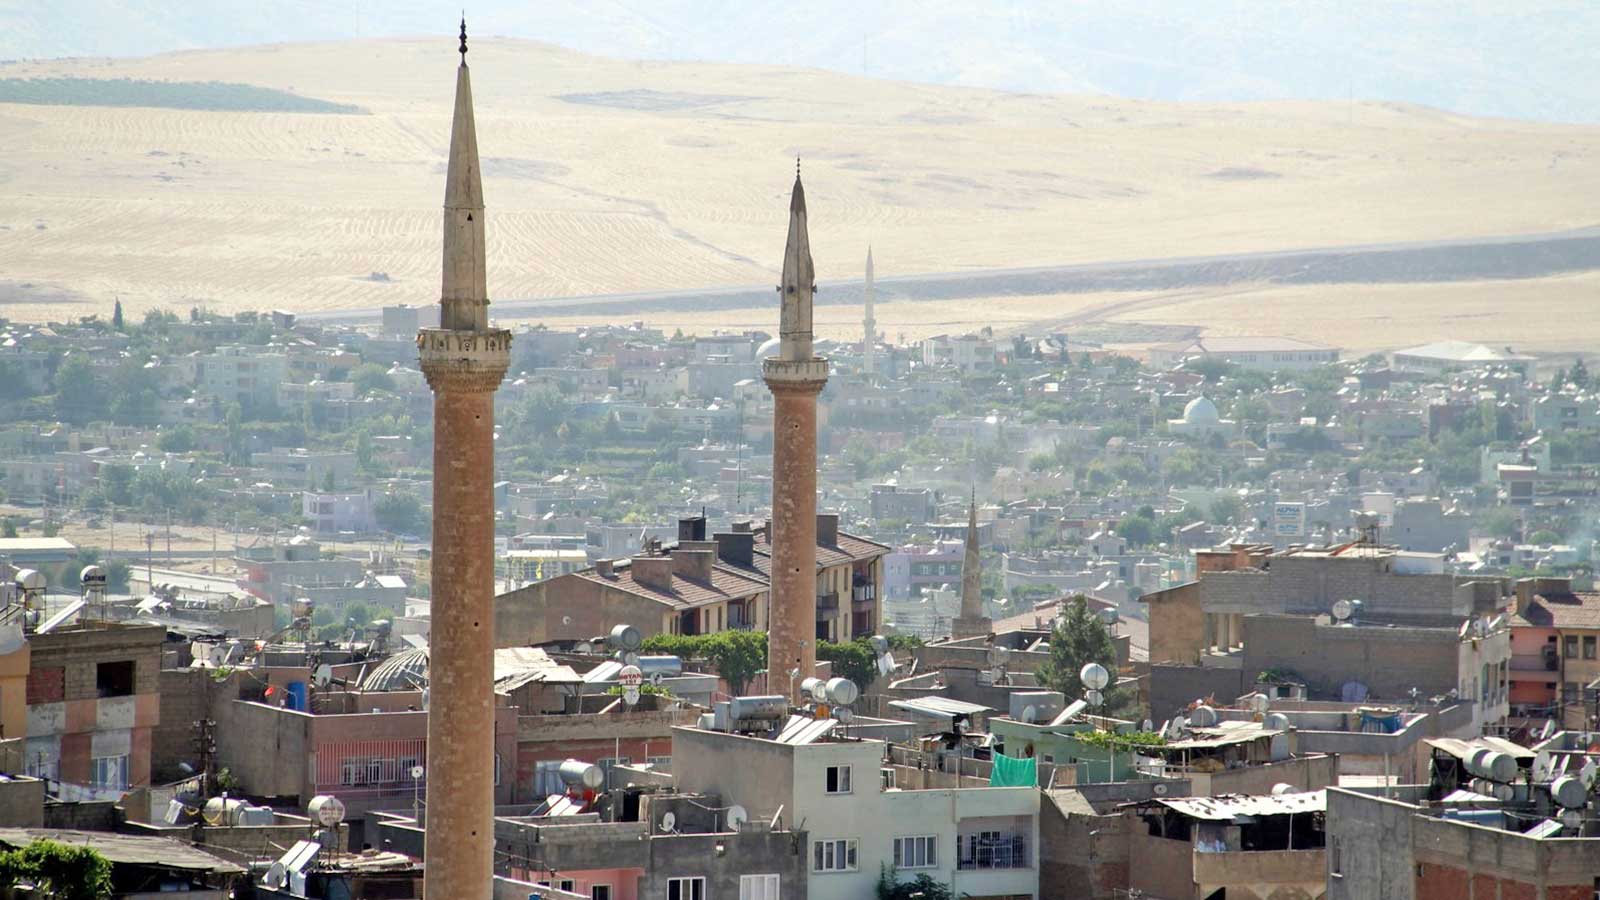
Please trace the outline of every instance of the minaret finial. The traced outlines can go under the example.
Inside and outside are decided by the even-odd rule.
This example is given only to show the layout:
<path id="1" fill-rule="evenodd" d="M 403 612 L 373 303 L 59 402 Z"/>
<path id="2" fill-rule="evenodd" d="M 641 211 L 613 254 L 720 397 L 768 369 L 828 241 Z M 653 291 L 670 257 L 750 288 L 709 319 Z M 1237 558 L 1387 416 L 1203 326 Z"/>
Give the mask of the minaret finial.
<path id="1" fill-rule="evenodd" d="M 797 180 L 800 176 L 801 172 L 801 158 L 797 154 L 796 161 L 796 170 Z"/>
<path id="2" fill-rule="evenodd" d="M 467 41 L 467 35 L 463 9 L 460 25 L 460 32 L 459 36 L 460 40 L 459 51 L 462 56 L 462 63 L 465 64 L 465 56 L 468 52 Z"/>

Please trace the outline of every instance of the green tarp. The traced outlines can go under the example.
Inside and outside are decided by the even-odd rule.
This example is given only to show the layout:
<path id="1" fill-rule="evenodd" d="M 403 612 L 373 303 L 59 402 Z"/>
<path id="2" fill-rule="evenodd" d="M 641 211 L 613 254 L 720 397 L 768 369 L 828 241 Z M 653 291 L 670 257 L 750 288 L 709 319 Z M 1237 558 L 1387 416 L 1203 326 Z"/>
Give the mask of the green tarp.
<path id="1" fill-rule="evenodd" d="M 1037 786 L 1037 770 L 1035 758 L 1015 758 L 996 753 L 993 757 L 990 785 L 996 787 Z"/>

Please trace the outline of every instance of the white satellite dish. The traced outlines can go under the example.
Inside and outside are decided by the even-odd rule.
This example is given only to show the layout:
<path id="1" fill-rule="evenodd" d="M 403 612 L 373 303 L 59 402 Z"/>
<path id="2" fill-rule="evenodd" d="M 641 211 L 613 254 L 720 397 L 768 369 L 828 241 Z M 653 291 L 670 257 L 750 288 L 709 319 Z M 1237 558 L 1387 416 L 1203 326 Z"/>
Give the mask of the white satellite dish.
<path id="1" fill-rule="evenodd" d="M 1338 622 L 1342 623 L 1349 619 L 1354 611 L 1351 602 L 1346 599 L 1340 599 L 1333 604 L 1332 609 L 1332 616 Z"/>
<path id="2" fill-rule="evenodd" d="M 652 686 L 659 687 L 665 682 L 665 673 L 658 671 L 648 674 L 648 680 Z"/>
<path id="3" fill-rule="evenodd" d="M 324 688 L 328 687 L 332 680 L 333 672 L 331 665 L 323 663 L 317 666 L 314 673 L 314 683 L 319 688 Z"/>
<path id="4" fill-rule="evenodd" d="M 847 724 L 853 720 L 853 711 L 847 707 L 838 707 L 833 710 L 833 717 L 842 724 Z"/>
<path id="5" fill-rule="evenodd" d="M 748 819 L 748 813 L 743 806 L 736 804 L 727 809 L 727 823 L 730 830 L 739 831 Z"/>
<path id="6" fill-rule="evenodd" d="M 1085 693 L 1084 698 L 1091 707 L 1100 707 L 1104 702 L 1104 696 L 1102 692 L 1098 690 L 1090 690 Z"/>
<path id="7" fill-rule="evenodd" d="M 1571 809 L 1562 813 L 1561 818 L 1562 824 L 1568 828 L 1576 829 L 1581 828 L 1584 818 L 1582 811 L 1577 809 Z"/>
<path id="8" fill-rule="evenodd" d="M 1142 721 L 1141 726 L 1141 730 L 1147 733 L 1153 731 L 1153 724 L 1151 720 L 1147 718 Z"/>
<path id="9" fill-rule="evenodd" d="M 1033 705 L 1028 705 L 1022 710 L 1021 719 L 1024 723 L 1032 724 L 1037 722 L 1037 707 Z"/>
<path id="10" fill-rule="evenodd" d="M 1553 756 L 1547 751 L 1539 751 L 1535 756 L 1532 766 L 1532 777 L 1535 782 L 1543 783 L 1551 780 L 1554 775 Z"/>
<path id="11" fill-rule="evenodd" d="M 421 781 L 425 773 L 424 767 L 420 765 L 415 765 L 410 768 L 409 773 L 412 780 L 417 781 Z"/>
<path id="12" fill-rule="evenodd" d="M 675 813 L 668 811 L 663 814 L 660 821 L 660 827 L 663 832 L 673 832 L 676 822 L 676 818 Z"/>
<path id="13" fill-rule="evenodd" d="M 1080 681 L 1091 691 L 1101 691 L 1109 684 L 1110 676 L 1106 668 L 1100 664 L 1091 662 L 1084 665 L 1079 672 Z"/>
<path id="14" fill-rule="evenodd" d="M 1168 792 L 1168 785 L 1159 783 L 1153 786 L 1153 793 L 1157 796 L 1165 796 Z"/>
<path id="15" fill-rule="evenodd" d="M 1597 768 L 1595 763 L 1592 759 L 1585 762 L 1579 772 L 1579 777 L 1586 789 L 1593 790 L 1595 785 L 1597 774 L 1600 774 L 1600 768 Z"/>

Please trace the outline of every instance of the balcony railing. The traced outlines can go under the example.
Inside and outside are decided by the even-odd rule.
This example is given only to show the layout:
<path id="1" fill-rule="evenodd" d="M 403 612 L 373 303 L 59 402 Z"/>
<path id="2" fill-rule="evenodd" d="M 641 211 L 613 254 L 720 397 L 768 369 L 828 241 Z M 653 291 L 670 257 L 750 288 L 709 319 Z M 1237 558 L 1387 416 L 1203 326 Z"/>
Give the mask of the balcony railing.
<path id="1" fill-rule="evenodd" d="M 1536 654 L 1520 654 L 1511 656 L 1510 663 L 1510 670 L 1517 671 L 1553 672 L 1559 670 L 1559 661 L 1556 657 Z"/>
<path id="2" fill-rule="evenodd" d="M 1027 836 L 1021 833 L 1009 832 L 983 832 L 958 836 L 957 870 L 979 870 L 1028 868 Z"/>
<path id="3" fill-rule="evenodd" d="M 877 595 L 876 585 L 872 584 L 868 584 L 853 587 L 851 595 L 853 604 L 858 605 L 865 605 L 870 604 L 876 599 Z"/>
<path id="4" fill-rule="evenodd" d="M 818 614 L 829 613 L 836 613 L 839 608 L 839 596 L 837 592 L 830 592 L 830 593 L 818 595 L 816 599 L 816 609 Z"/>

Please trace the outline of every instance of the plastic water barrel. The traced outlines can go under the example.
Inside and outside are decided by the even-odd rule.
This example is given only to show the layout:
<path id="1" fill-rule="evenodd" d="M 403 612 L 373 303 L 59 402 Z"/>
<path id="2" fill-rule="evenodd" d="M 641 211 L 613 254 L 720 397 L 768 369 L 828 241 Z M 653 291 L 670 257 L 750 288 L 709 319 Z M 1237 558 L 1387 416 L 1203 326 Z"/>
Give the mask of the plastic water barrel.
<path id="1" fill-rule="evenodd" d="M 287 708 L 297 711 L 305 712 L 309 711 L 307 683 L 299 681 L 287 683 Z"/>

